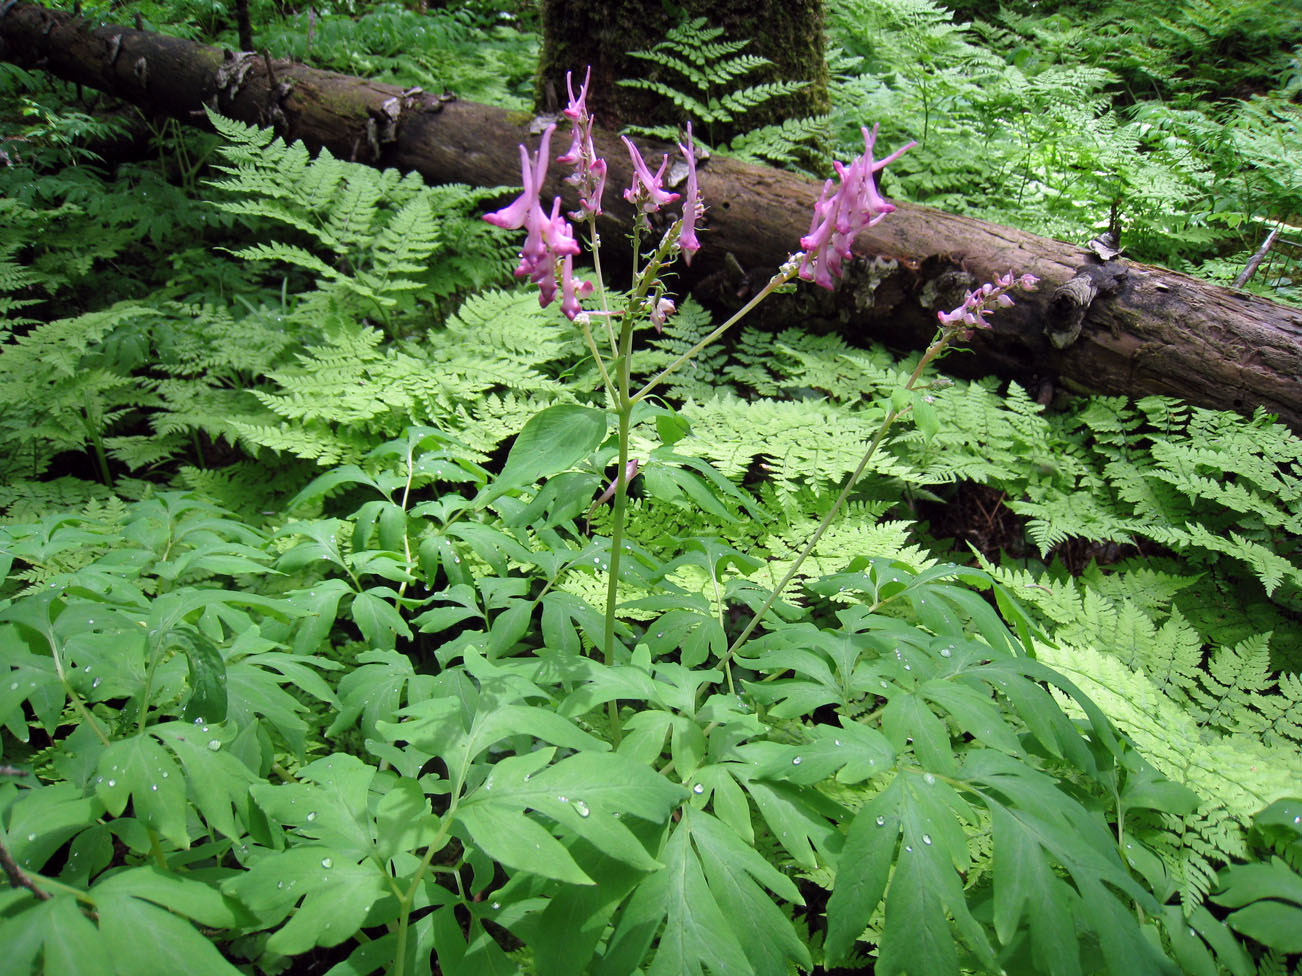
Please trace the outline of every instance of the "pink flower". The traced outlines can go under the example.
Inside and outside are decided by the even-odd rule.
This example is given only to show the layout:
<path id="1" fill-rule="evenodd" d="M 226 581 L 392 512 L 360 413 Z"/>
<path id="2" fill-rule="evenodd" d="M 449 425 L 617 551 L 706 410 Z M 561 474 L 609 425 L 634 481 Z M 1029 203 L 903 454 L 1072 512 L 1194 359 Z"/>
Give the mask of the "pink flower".
<path id="1" fill-rule="evenodd" d="M 620 136 L 629 151 L 635 172 L 632 185 L 624 191 L 624 199 L 638 207 L 640 214 L 649 214 L 678 199 L 678 194 L 663 190 L 662 178 L 668 162 L 668 155 L 664 156 L 658 170 L 653 176 L 636 146 L 626 137 Z"/>
<path id="2" fill-rule="evenodd" d="M 520 197 L 507 207 L 484 216 L 484 220 L 504 229 L 516 230 L 525 226 L 535 216 L 543 217 L 539 197 L 547 171 L 550 140 L 556 125 L 549 125 L 543 134 L 539 150 L 533 154 L 531 165 L 529 154 L 523 145 L 519 146 L 522 169 L 522 183 L 523 191 Z"/>
<path id="3" fill-rule="evenodd" d="M 539 285 L 541 306 L 546 307 L 554 300 L 557 290 L 558 261 L 563 296 L 562 310 L 572 320 L 580 310 L 578 297 L 592 292 L 592 284 L 585 281 L 575 282 L 572 271 L 572 258 L 581 251 L 570 225 L 560 214 L 561 199 L 554 198 L 550 216 L 543 210 L 539 196 L 546 177 L 551 136 L 556 126 L 551 125 L 544 131 L 539 149 L 531 159 L 524 146 L 520 146 L 523 191 L 520 197 L 507 207 L 487 215 L 483 218 L 496 226 L 511 230 L 526 229 L 526 238 L 515 274 Z"/>
<path id="4" fill-rule="evenodd" d="M 686 125 L 687 145 L 677 144 L 685 159 L 688 170 L 682 220 L 682 228 L 679 239 L 679 243 L 685 262 L 689 264 L 694 253 L 700 249 L 700 244 L 696 234 L 695 224 L 704 209 L 701 202 L 697 184 L 696 162 L 692 140 L 691 123 Z"/>
<path id="5" fill-rule="evenodd" d="M 896 208 L 878 192 L 873 176 L 917 143 L 911 142 L 880 161 L 873 161 L 873 149 L 878 129 L 875 125 L 872 130 L 862 129 L 866 151 L 847 166 L 834 161 L 834 168 L 840 181 L 838 188 L 832 179 L 827 181 L 815 205 L 809 233 L 800 240 L 805 253 L 801 258 L 798 275 L 830 290 L 834 285 L 833 278 L 841 276 L 841 263 L 851 257 L 851 249 L 855 236 L 863 230 L 876 224 Z"/>
<path id="6" fill-rule="evenodd" d="M 578 96 L 574 96 L 571 74 L 567 72 L 567 86 L 570 102 L 562 114 L 572 122 L 572 140 L 570 148 L 564 155 L 557 157 L 557 162 L 576 167 L 574 171 L 565 181 L 580 188 L 580 209 L 569 215 L 576 220 L 584 220 L 602 214 L 601 203 L 607 170 L 606 161 L 597 156 L 592 141 L 593 119 L 586 108 L 586 98 L 590 76 L 590 66 Z"/>
<path id="7" fill-rule="evenodd" d="M 990 329 L 988 317 L 996 307 L 1010 307 L 1015 304 L 1006 292 L 1016 289 L 1027 291 L 1034 290 L 1039 278 L 1027 273 L 1015 278 L 1011 271 L 968 293 L 963 303 L 952 311 L 938 311 L 937 315 L 942 328 L 952 332 L 962 339 L 970 338 L 973 329 Z"/>

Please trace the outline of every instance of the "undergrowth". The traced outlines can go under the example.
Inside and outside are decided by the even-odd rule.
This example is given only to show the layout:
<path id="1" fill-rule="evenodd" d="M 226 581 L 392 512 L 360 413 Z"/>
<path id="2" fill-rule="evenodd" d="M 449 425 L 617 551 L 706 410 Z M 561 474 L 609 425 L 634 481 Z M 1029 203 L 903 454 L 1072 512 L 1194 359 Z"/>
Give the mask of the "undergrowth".
<path id="1" fill-rule="evenodd" d="M 279 973 L 311 964 L 340 973 L 784 973 L 842 966 L 884 973 L 1278 973 L 1301 951 L 1302 660 L 1302 440 L 1267 417 L 1212 413 L 1165 399 L 1090 398 L 1049 413 L 1017 387 L 921 372 L 915 394 L 901 395 L 920 362 L 806 333 L 742 331 L 704 354 L 628 415 L 628 455 L 639 462 L 620 529 L 617 615 L 605 614 L 616 513 L 598 500 L 618 466 L 598 366 L 574 323 L 506 283 L 514 243 L 475 219 L 489 195 L 363 169 L 215 117 L 219 141 L 159 130 L 156 144 L 197 161 L 164 177 L 141 161 L 104 165 L 82 140 L 110 135 L 88 115 L 77 138 L 53 138 L 70 108 L 28 75 L 3 76 L 30 129 L 6 142 L 1 224 L 0 469 L 0 822 L 9 886 L 0 891 L 0 940 L 13 971 Z M 1020 557 L 954 549 L 919 517 L 974 487 L 990 493 L 1024 534 Z M 914 48 L 1012 78 L 922 1 L 855 8 L 912 30 Z M 649 380 L 716 326 L 688 299 L 658 335 L 632 349 L 629 376 Z M 912 80 L 931 154 L 966 125 L 952 72 Z M 1068 573 L 1059 555 L 1080 543 L 1147 554 Z M 1154 203 L 1152 241 L 1180 241 L 1194 224 L 1167 224 Z M 867 455 L 866 471 L 845 507 L 834 507 L 837 488 Z M 896 166 L 918 193 L 927 166 L 907 154 Z M 1065 109 L 1026 125 L 1101 125 Z M 843 90 L 888 96 L 856 73 Z M 1060 104 L 1041 71 L 1036 106 Z M 454 10 L 466 32 L 498 29 Z M 1109 80 L 1084 74 L 1071 83 L 1102 92 Z"/>

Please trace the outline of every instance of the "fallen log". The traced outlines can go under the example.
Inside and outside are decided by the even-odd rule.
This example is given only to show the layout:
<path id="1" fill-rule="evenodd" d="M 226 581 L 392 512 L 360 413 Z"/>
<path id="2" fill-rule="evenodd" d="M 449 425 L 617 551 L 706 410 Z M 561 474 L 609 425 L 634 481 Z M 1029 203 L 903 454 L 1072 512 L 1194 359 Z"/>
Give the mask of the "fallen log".
<path id="1" fill-rule="evenodd" d="M 833 298 L 804 294 L 795 309 L 806 320 L 821 318 L 855 338 L 874 339 L 897 348 L 920 348 L 934 334 L 936 312 L 959 304 L 965 289 L 1009 270 L 1036 274 L 1043 287 L 995 317 L 995 327 L 972 338 L 971 354 L 948 359 L 946 369 L 1003 375 L 1033 387 L 1060 381 L 1067 388 L 1131 396 L 1166 394 L 1209 407 L 1249 412 L 1260 406 L 1302 431 L 1302 311 L 1167 270 L 1100 256 L 1077 246 L 903 202 L 896 213 L 856 239 L 861 258 Z M 540 119 L 458 99 L 451 95 L 401 89 L 248 52 L 231 52 L 156 33 L 103 24 L 29 3 L 6 0 L 0 4 L 0 58 L 126 99 L 147 111 L 204 126 L 206 106 L 245 122 L 274 126 L 281 135 L 362 163 L 419 172 L 432 184 L 519 185 L 518 143 L 535 143 Z M 702 167 L 700 181 L 709 219 L 689 281 L 744 293 L 749 278 L 766 279 L 806 234 L 819 184 L 795 174 L 715 157 Z M 609 162 L 609 186 L 628 185 L 632 168 L 614 133 L 597 132 L 596 146 Z M 603 235 L 609 249 L 622 243 L 632 212 L 616 192 L 609 192 Z M 553 167 L 547 193 L 562 192 L 560 167 Z"/>

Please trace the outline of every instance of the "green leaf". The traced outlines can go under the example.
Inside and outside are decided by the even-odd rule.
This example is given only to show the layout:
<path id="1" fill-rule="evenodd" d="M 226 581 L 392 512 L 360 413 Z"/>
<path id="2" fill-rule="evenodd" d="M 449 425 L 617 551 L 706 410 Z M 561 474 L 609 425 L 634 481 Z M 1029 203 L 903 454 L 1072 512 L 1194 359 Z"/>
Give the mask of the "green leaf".
<path id="1" fill-rule="evenodd" d="M 275 785 L 265 782 L 256 783 L 250 789 L 250 794 L 261 809 L 278 824 L 293 827 L 298 835 L 317 841 L 356 860 L 368 857 L 373 847 L 368 805 L 370 785 L 377 771 L 353 755 L 338 753 L 313 762 L 299 771 L 299 782 Z"/>
<path id="2" fill-rule="evenodd" d="M 107 892 L 96 900 L 103 951 L 114 963 L 119 972 L 165 972 L 190 974 L 194 976 L 238 976 L 240 971 L 224 959 L 213 944 L 184 919 L 150 903 L 122 893 Z"/>
<path id="3" fill-rule="evenodd" d="M 98 761 L 95 791 L 113 816 L 121 815 L 130 797 L 135 816 L 157 831 L 178 848 L 189 848 L 189 838 L 186 823 L 186 789 L 181 770 L 168 752 L 147 733 L 111 743 L 104 751 Z M 220 747 L 221 741 L 203 727 L 195 727 L 194 734 L 208 737 Z"/>
<path id="4" fill-rule="evenodd" d="M 368 590 L 354 596 L 351 607 L 352 618 L 370 646 L 376 649 L 393 650 L 398 634 L 409 640 L 412 636 L 411 630 L 397 609 L 373 590 Z"/>
<path id="5" fill-rule="evenodd" d="M 220 723 L 225 720 L 228 708 L 226 665 L 221 653 L 217 647 L 197 630 L 182 630 L 178 628 L 170 634 L 171 642 L 179 643 L 185 655 L 189 671 L 190 696 L 182 714 L 182 721 L 192 722 L 196 720 Z"/>
<path id="6" fill-rule="evenodd" d="M 208 883 L 181 874 L 166 872 L 154 865 L 146 865 L 119 870 L 94 886 L 90 893 L 96 901 L 110 894 L 143 899 L 207 926 L 218 928 L 233 928 L 247 920 L 237 904 Z"/>
<path id="7" fill-rule="evenodd" d="M 493 858 L 509 868 L 573 884 L 591 884 L 595 883 L 575 862 L 569 853 L 548 831 L 523 813 L 495 803 L 467 801 L 458 807 L 455 815 L 477 845 Z"/>
<path id="8" fill-rule="evenodd" d="M 573 404 L 558 404 L 545 409 L 527 421 L 514 441 L 502 471 L 494 483 L 493 492 L 498 495 L 513 488 L 532 484 L 545 477 L 567 470 L 594 451 L 606 436 L 607 416 L 604 411 Z"/>
<path id="9" fill-rule="evenodd" d="M 358 864 L 341 852 L 328 847 L 310 845 L 264 855 L 247 870 L 222 883 L 222 889 L 257 915 L 264 926 L 273 926 L 289 915 L 301 898 L 302 904 L 287 924 L 268 939 L 269 950 L 287 955 L 304 952 L 316 945 L 336 945 L 355 934 L 376 900 L 391 893 L 384 874 L 372 860 Z"/>
<path id="10" fill-rule="evenodd" d="M 903 779 L 897 775 L 886 789 L 875 796 L 860 810 L 850 825 L 843 848 L 837 860 L 838 871 L 828 904 L 828 929 L 826 953 L 830 962 L 846 961 L 856 940 L 881 902 L 900 841 L 901 805 L 904 801 Z"/>
<path id="11" fill-rule="evenodd" d="M 741 941 L 743 949 L 758 976 L 787 976 L 792 962 L 808 971 L 813 966 L 809 951 L 784 913 L 762 889 L 762 885 L 784 900 L 801 905 L 805 904 L 794 883 L 770 864 L 751 846 L 720 821 L 705 814 L 692 812 L 690 827 L 709 887 L 727 918 L 745 919 L 752 936 Z"/>
<path id="12" fill-rule="evenodd" d="M 567 885 L 551 897 L 542 913 L 529 914 L 511 929 L 531 947 L 539 976 L 571 976 L 576 972 L 585 972 L 601 938 L 617 907 L 644 876 L 644 872 L 602 854 L 579 840 L 570 850 L 577 863 L 595 881 L 594 886 Z"/>
<path id="13" fill-rule="evenodd" d="M 104 950 L 101 934 L 82 912 L 75 898 L 64 896 L 55 898 L 17 916 L 16 923 L 27 928 L 30 935 L 27 947 L 20 946 L 17 934 L 6 933 L 5 950 L 6 967 L 13 966 L 14 973 L 30 971 L 23 963 L 23 955 L 35 955 L 37 939 L 44 948 L 44 965 L 41 971 L 49 976 L 82 976 L 88 974 L 107 976 L 114 972 L 111 959 Z"/>
<path id="14" fill-rule="evenodd" d="M 399 852 L 416 850 L 431 845 L 437 837 L 440 819 L 432 813 L 429 800 L 418 782 L 409 778 L 401 778 L 386 787 L 375 809 L 376 845 L 379 855 L 386 860 Z"/>
<path id="15" fill-rule="evenodd" d="M 1282 953 L 1302 953 L 1302 877 L 1279 858 L 1272 858 L 1270 862 L 1234 865 L 1225 871 L 1223 877 L 1224 889 L 1212 896 L 1212 900 L 1221 905 L 1238 909 L 1224 920 L 1234 930 Z"/>

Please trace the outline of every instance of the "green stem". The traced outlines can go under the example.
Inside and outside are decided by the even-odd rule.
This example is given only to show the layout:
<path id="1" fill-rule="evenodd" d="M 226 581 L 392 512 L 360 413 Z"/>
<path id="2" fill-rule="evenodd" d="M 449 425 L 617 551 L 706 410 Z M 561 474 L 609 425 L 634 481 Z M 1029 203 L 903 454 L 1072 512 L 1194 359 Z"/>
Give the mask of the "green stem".
<path id="1" fill-rule="evenodd" d="M 848 498 L 854 486 L 881 444 L 893 423 L 903 412 L 892 405 L 886 415 L 856 468 L 846 480 L 833 505 L 781 580 L 765 602 L 730 646 L 722 659 L 722 663 L 727 665 L 779 598 L 781 594 L 796 575 L 803 563 L 813 551 Z M 948 343 L 950 335 L 942 334 L 924 353 L 904 386 L 904 390 L 911 390 L 928 364 L 942 352 Z"/>
<path id="2" fill-rule="evenodd" d="M 73 688 L 66 674 L 58 645 L 52 635 L 47 634 L 47 642 L 49 643 L 57 675 L 75 709 L 81 716 L 104 746 L 110 745 L 110 739 L 101 728 L 81 698 Z"/>
<path id="3" fill-rule="evenodd" d="M 438 834 L 427 848 L 410 887 L 400 898 L 400 909 L 399 924 L 396 939 L 395 957 L 392 976 L 404 976 L 411 909 L 414 898 L 435 854 L 442 846 L 441 842 L 448 832 L 453 810 L 449 809 L 444 818 Z"/>
<path id="4" fill-rule="evenodd" d="M 112 490 L 114 485 L 103 443 L 102 434 L 97 425 L 93 424 L 89 415 L 84 413 L 84 422 L 94 453 L 101 478 L 104 484 Z"/>
<path id="5" fill-rule="evenodd" d="M 765 285 L 766 286 L 732 316 L 658 373 L 632 396 L 632 401 L 637 402 L 645 398 L 667 377 L 693 358 L 702 350 L 715 341 L 742 319 L 761 302 L 780 287 L 790 281 L 796 274 L 795 262 L 791 261 Z"/>
<path id="6" fill-rule="evenodd" d="M 604 360 L 599 351 L 594 340 L 589 322 L 586 318 L 580 315 L 580 323 L 585 340 L 597 366 L 608 396 L 613 407 L 618 408 L 618 393 L 608 372 Z M 609 318 L 607 315 L 606 319 L 607 331 L 611 328 Z M 612 352 L 618 351 L 612 348 Z"/>
<path id="7" fill-rule="evenodd" d="M 616 362 L 618 388 L 617 393 L 618 454 L 616 480 L 613 502 L 611 549 L 608 570 L 607 596 L 603 638 L 605 663 L 608 667 L 614 665 L 616 615 L 618 599 L 618 586 L 627 504 L 627 472 L 631 418 L 633 402 L 630 396 L 632 348 L 633 314 L 626 314 L 622 317 L 618 356 Z M 614 744 L 617 748 L 621 740 L 617 700 L 611 700 L 608 705 Z"/>

